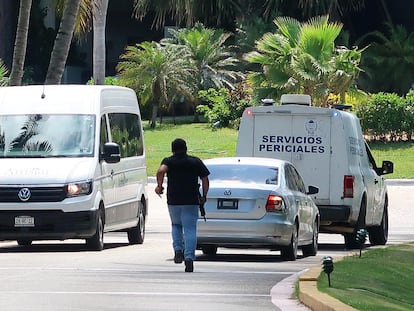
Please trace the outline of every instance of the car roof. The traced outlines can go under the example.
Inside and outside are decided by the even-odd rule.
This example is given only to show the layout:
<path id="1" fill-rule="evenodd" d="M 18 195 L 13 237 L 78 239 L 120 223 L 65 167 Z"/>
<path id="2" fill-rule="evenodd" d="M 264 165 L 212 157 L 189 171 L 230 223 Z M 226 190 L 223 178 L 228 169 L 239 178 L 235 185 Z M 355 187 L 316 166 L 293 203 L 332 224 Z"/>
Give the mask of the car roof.
<path id="1" fill-rule="evenodd" d="M 284 160 L 276 159 L 272 158 L 252 157 L 223 157 L 219 158 L 214 158 L 203 160 L 203 161 L 206 165 L 213 164 L 223 165 L 226 164 L 245 164 L 249 165 L 272 166 L 276 166 L 280 167 L 289 162 Z"/>

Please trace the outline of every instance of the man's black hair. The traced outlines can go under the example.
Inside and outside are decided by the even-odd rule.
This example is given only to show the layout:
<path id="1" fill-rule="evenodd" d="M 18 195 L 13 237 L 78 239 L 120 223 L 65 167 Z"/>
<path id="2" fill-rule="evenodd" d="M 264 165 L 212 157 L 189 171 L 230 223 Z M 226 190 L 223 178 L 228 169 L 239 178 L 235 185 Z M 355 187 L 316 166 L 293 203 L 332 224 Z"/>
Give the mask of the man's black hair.
<path id="1" fill-rule="evenodd" d="M 187 152 L 187 148 L 185 140 L 181 139 L 182 138 L 178 138 L 174 140 L 171 145 L 172 149 L 172 151 L 174 154 L 185 153 Z"/>

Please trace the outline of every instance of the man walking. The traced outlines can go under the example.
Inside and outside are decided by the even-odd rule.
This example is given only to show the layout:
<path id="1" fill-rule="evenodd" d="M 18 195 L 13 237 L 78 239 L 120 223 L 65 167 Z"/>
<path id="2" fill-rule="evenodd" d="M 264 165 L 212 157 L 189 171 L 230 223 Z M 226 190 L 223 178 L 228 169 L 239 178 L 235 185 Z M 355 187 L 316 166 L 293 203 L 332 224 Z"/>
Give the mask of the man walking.
<path id="1" fill-rule="evenodd" d="M 171 144 L 173 155 L 163 159 L 156 175 L 157 181 L 157 186 L 154 191 L 159 195 L 163 193 L 163 182 L 165 174 L 167 174 L 167 201 L 169 213 L 172 225 L 172 234 L 174 254 L 174 263 L 180 263 L 185 262 L 185 272 L 193 272 L 194 268 L 193 263 L 195 259 L 196 241 L 196 235 L 199 205 L 204 203 L 209 189 L 209 181 L 208 176 L 210 173 L 202 161 L 197 157 L 187 155 L 187 148 L 186 143 L 183 139 L 177 138 Z M 199 189 L 199 178 L 201 179 L 202 191 L 202 195 L 200 198 Z"/>

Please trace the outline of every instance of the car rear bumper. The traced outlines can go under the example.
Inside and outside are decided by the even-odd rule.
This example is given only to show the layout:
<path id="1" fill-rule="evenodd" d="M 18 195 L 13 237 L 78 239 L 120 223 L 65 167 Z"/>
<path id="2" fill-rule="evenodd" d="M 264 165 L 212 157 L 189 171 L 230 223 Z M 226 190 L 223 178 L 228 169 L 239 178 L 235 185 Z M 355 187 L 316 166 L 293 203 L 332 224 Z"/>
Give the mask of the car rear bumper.
<path id="1" fill-rule="evenodd" d="M 217 246 L 230 247 L 270 247 L 285 246 L 290 244 L 292 235 L 292 223 L 287 221 L 274 222 L 273 217 L 265 217 L 260 220 L 229 220 L 215 219 L 199 220 L 197 231 L 197 241 L 198 245 L 205 244 L 213 244 Z"/>

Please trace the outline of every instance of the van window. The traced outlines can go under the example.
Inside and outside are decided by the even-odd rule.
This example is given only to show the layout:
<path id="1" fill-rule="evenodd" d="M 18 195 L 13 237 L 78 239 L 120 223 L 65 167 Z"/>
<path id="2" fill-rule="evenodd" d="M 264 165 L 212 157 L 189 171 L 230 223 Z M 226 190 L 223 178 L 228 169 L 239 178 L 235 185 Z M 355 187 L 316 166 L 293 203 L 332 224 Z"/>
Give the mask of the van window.
<path id="1" fill-rule="evenodd" d="M 12 158 L 55 157 L 92 157 L 94 152 L 95 120 L 95 115 L 65 114 L 28 114 L 26 115 L 4 115 L 0 116 L 0 157 Z"/>
<path id="2" fill-rule="evenodd" d="M 112 141 L 119 144 L 121 152 L 121 157 L 125 157 L 138 156 L 143 155 L 143 140 L 141 136 L 141 125 L 139 116 L 137 114 L 125 113 L 108 113 Z"/>
<path id="3" fill-rule="evenodd" d="M 104 114 L 101 118 L 100 127 L 100 140 L 99 151 L 102 155 L 103 151 L 103 147 L 105 143 L 109 141 L 108 139 L 107 124 L 105 115 Z"/>

